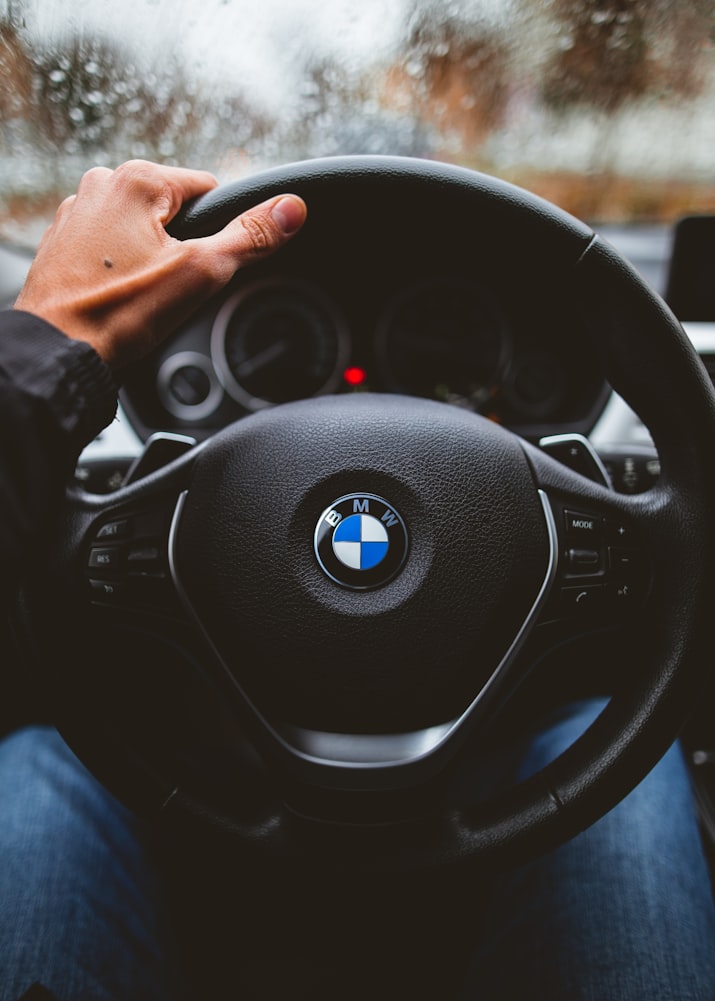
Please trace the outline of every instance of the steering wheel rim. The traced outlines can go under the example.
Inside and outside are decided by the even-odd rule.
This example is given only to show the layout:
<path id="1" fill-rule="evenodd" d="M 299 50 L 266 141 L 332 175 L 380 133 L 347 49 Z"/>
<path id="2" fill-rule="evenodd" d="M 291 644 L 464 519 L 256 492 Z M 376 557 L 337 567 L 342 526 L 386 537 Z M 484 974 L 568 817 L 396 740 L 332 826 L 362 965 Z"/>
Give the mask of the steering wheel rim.
<path id="1" fill-rule="evenodd" d="M 633 678 L 618 691 L 586 734 L 543 771 L 470 812 L 434 798 L 434 785 L 458 756 L 474 725 L 464 726 L 443 760 L 438 740 L 427 756 L 432 764 L 412 782 L 352 782 L 348 771 L 306 763 L 311 754 L 290 754 L 243 691 L 235 712 L 264 759 L 242 788 L 244 803 L 181 782 L 162 759 L 147 761 L 113 733 L 76 691 L 58 684 L 50 650 L 78 615 L 96 612 L 87 591 L 87 554 L 97 543 L 97 525 L 117 520 L 117 512 L 156 496 L 191 494 L 197 470 L 224 446 L 212 439 L 165 469 L 104 499 L 71 490 L 45 578 L 34 580 L 25 600 L 34 633 L 42 622 L 37 658 L 43 682 L 53 690 L 59 729 L 102 780 L 132 804 L 165 816 L 194 817 L 229 831 L 261 851 L 299 857 L 317 847 L 339 861 L 347 851 L 365 867 L 413 867 L 459 861 L 513 861 L 546 850 L 582 830 L 618 802 L 647 773 L 679 733 L 707 676 L 704 635 L 713 587 L 713 538 L 707 515 L 715 498 L 711 464 L 715 434 L 715 396 L 696 354 L 672 313 L 626 262 L 586 226 L 545 201 L 495 178 L 440 163 L 393 157 L 349 157 L 306 161 L 271 170 L 220 188 L 184 209 L 170 230 L 180 239 L 213 233 L 250 204 L 288 190 L 303 195 L 310 209 L 308 226 L 340 234 L 341 209 L 371 213 L 364 232 L 390 216 L 406 226 L 425 196 L 438 197 L 446 217 L 463 212 L 461 227 L 484 232 L 499 260 L 514 259 L 521 268 L 547 255 L 552 268 L 570 282 L 584 308 L 586 331 L 597 345 L 608 381 L 641 416 L 653 436 L 663 466 L 659 483 L 646 494 L 632 497 L 614 494 L 566 469 L 536 448 L 520 441 L 515 446 L 543 507 L 545 539 L 549 532 L 549 509 L 557 527 L 538 575 L 538 594 L 527 599 L 529 629 L 559 585 L 564 512 L 585 510 L 615 524 L 621 518 L 634 527 L 654 574 L 637 621 L 649 631 L 643 647 L 650 669 L 634 666 Z M 338 412 L 341 431 L 369 405 L 388 406 L 388 401 L 327 399 L 285 406 L 238 422 L 252 446 L 253 428 L 268 428 L 276 441 L 284 415 L 291 421 L 333 420 Z M 346 470 L 341 466 L 323 493 L 315 517 L 337 503 Z M 409 423 L 420 422 L 447 405 L 421 403 L 408 406 Z M 385 482 L 368 475 L 351 493 L 383 495 Z M 470 720 L 490 710 L 491 684 L 480 689 Z M 261 784 L 268 770 L 281 773 L 280 791 L 267 794 Z M 479 418 L 479 448 L 508 432 L 486 429 Z M 199 599 L 181 594 L 183 570 L 172 568 L 174 584 L 194 613 Z M 173 510 L 169 551 L 180 533 L 181 517 Z M 446 434 L 472 416 L 450 414 Z M 498 672 L 508 695 L 513 683 L 500 661 Z M 233 463 L 234 428 L 224 437 Z M 57 603 L 58 581 L 66 595 Z M 497 684 L 493 706 L 503 697 Z M 194 533 L 188 548 L 200 548 Z M 522 631 L 509 627 L 516 643 Z"/>

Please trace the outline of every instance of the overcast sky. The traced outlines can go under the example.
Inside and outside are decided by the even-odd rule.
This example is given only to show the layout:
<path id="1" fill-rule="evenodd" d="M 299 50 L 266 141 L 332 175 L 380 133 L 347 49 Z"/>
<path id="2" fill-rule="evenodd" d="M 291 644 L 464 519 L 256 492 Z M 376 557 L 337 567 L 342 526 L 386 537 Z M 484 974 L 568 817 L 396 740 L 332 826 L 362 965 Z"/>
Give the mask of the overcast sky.
<path id="1" fill-rule="evenodd" d="M 163 53 L 181 54 L 188 64 L 196 67 L 203 76 L 239 82 L 243 89 L 255 93 L 271 104 L 291 100 L 291 66 L 304 58 L 306 48 L 332 55 L 343 63 L 375 58 L 390 52 L 404 19 L 405 0 L 123 0 L 32 0 L 28 26 L 46 37 L 86 30 L 105 32 L 117 38 L 130 37 L 133 49 L 150 62 L 160 61 Z"/>

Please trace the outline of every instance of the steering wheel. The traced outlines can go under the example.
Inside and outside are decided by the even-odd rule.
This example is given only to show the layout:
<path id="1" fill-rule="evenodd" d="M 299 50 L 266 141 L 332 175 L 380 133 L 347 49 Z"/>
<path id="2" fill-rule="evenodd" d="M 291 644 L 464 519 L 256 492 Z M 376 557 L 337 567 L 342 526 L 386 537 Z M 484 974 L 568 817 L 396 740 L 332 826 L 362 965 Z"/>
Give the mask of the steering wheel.
<path id="1" fill-rule="evenodd" d="M 251 204 L 285 191 L 298 192 L 310 207 L 305 230 L 281 253 L 298 262 L 308 244 L 345 260 L 345 283 L 359 289 L 370 254 L 399 255 L 401 246 L 436 245 L 474 260 L 474 268 L 517 296 L 534 294 L 535 326 L 549 321 L 539 311 L 551 296 L 568 296 L 575 312 L 573 350 L 595 350 L 609 384 L 638 412 L 654 438 L 663 470 L 656 486 L 639 496 L 618 495 L 482 416 L 430 400 L 378 393 L 329 395 L 268 407 L 239 420 L 158 470 L 103 497 L 70 486 L 46 561 L 23 596 L 23 614 L 36 646 L 38 670 L 58 727 L 72 747 L 109 788 L 141 812 L 214 824 L 262 852 L 289 857 L 346 857 L 370 869 L 520 860 L 556 845 L 593 823 L 642 779 L 678 735 L 707 677 L 706 634 L 713 592 L 715 397 L 701 363 L 671 311 L 614 250 L 577 219 L 515 186 L 467 169 L 409 158 L 347 157 L 299 162 L 223 186 L 185 208 L 171 230 L 181 239 L 214 232 Z M 450 777 L 532 667 L 534 638 L 547 622 L 576 634 L 615 626 L 634 630 L 641 654 L 591 727 L 561 756 L 539 773 L 471 809 L 450 801 Z"/>

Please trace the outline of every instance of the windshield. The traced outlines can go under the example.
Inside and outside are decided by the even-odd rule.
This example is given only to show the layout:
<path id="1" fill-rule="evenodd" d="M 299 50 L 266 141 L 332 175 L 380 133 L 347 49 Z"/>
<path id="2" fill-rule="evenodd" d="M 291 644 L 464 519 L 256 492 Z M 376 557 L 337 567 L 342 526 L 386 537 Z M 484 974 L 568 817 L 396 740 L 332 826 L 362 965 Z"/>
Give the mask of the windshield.
<path id="1" fill-rule="evenodd" d="M 0 95 L 0 237 L 34 246 L 62 197 L 74 190 L 83 172 L 94 164 L 113 166 L 133 156 L 209 169 L 223 182 L 277 163 L 319 156 L 356 153 L 402 154 L 446 160 L 495 174 L 535 191 L 587 221 L 668 223 L 685 214 L 715 211 L 715 0 L 361 0 L 261 0 L 125 0 L 122 5 L 98 0 L 7 0 L 0 7 L 0 66 L 4 82 Z"/>

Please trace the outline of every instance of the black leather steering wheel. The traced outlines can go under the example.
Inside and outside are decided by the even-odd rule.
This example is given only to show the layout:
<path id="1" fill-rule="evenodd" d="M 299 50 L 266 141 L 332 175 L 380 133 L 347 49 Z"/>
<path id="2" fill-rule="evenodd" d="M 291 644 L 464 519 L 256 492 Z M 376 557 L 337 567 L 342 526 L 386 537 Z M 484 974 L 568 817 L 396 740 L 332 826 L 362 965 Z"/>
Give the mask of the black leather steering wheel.
<path id="1" fill-rule="evenodd" d="M 220 188 L 185 209 L 172 231 L 181 238 L 213 232 L 252 203 L 288 190 L 305 197 L 310 219 L 288 251 L 297 260 L 308 241 L 346 259 L 346 281 L 360 283 L 360 256 L 427 240 L 475 258 L 475 269 L 498 276 L 520 295 L 536 287 L 569 296 L 578 310 L 573 346 L 594 345 L 608 381 L 642 417 L 656 443 L 663 471 L 657 485 L 642 496 L 624 496 L 576 474 L 537 448 L 479 415 L 429 400 L 378 394 L 327 396 L 266 408 L 231 425 L 164 468 L 103 498 L 71 488 L 47 563 L 25 596 L 24 605 L 37 647 L 37 663 L 60 731 L 105 783 L 143 812 L 194 817 L 219 826 L 260 850 L 299 858 L 316 851 L 375 868 L 523 858 L 557 844 L 589 825 L 621 799 L 663 755 L 687 719 L 709 670 L 705 637 L 713 590 L 715 396 L 700 361 L 667 306 L 612 249 L 576 219 L 514 186 L 466 169 L 407 158 L 353 157 L 297 162 Z M 642 655 L 590 729 L 547 769 L 470 811 L 448 801 L 451 770 L 529 670 L 529 644 L 544 622 L 566 623 L 577 633 L 624 623 L 639 632 Z M 568 553 L 585 546 L 598 563 L 586 571 Z M 624 589 L 619 555 L 625 546 L 632 575 Z"/>

